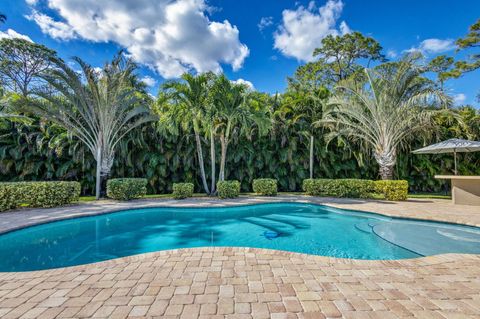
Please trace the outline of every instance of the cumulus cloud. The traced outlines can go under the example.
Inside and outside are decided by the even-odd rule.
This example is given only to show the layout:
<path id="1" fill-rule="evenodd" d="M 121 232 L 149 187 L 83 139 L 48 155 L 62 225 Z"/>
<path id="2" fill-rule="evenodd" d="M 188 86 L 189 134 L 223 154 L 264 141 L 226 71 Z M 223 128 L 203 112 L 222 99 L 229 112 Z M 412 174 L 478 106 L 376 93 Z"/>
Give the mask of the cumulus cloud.
<path id="1" fill-rule="evenodd" d="M 26 18 L 32 21 L 35 21 L 42 31 L 44 33 L 49 34 L 52 38 L 66 40 L 72 39 L 76 37 L 76 35 L 72 27 L 71 27 L 65 23 L 58 21 L 53 20 L 52 18 L 44 14 L 42 14 L 34 10 L 31 15 L 26 16 Z"/>
<path id="2" fill-rule="evenodd" d="M 249 54 L 248 46 L 240 42 L 238 29 L 227 20 L 220 22 L 210 20 L 206 13 L 209 9 L 204 0 L 143 0 L 131 1 L 115 0 L 109 1 L 87 0 L 37 0 L 46 4 L 50 9 L 56 12 L 62 21 L 35 10 L 30 17 L 39 25 L 43 32 L 57 39 L 66 40 L 76 38 L 97 42 L 112 42 L 126 48 L 127 54 L 137 62 L 150 67 L 166 78 L 178 77 L 184 72 L 192 70 L 199 72 L 211 71 L 218 72 L 222 70 L 221 64 L 230 64 L 235 71 L 241 68 L 245 59 Z"/>
<path id="3" fill-rule="evenodd" d="M 455 44 L 454 40 L 450 39 L 439 39 L 431 38 L 422 41 L 418 47 L 412 47 L 404 52 L 420 52 L 424 54 L 437 54 L 446 52 L 451 51 L 455 49 Z"/>
<path id="4" fill-rule="evenodd" d="M 144 83 L 149 87 L 153 87 L 158 82 L 152 77 L 147 75 L 147 76 L 142 77 L 140 80 Z"/>
<path id="5" fill-rule="evenodd" d="M 453 50 L 455 47 L 454 40 L 450 39 L 446 39 L 444 40 L 431 38 L 433 39 L 427 39 L 421 42 L 420 46 L 420 50 L 430 53 L 441 53 Z"/>
<path id="6" fill-rule="evenodd" d="M 241 84 L 246 86 L 251 90 L 255 90 L 253 83 L 247 80 L 240 78 L 239 79 L 231 81 L 232 82 L 236 84 Z"/>
<path id="7" fill-rule="evenodd" d="M 298 60 L 309 61 L 313 60 L 312 56 L 314 49 L 321 46 L 322 39 L 329 35 L 336 35 L 349 33 L 350 29 L 344 20 L 340 24 L 339 29 L 337 29 L 337 22 L 343 9 L 344 5 L 341 0 L 329 0 L 325 5 L 317 9 L 315 2 L 311 1 L 307 7 L 300 6 L 295 10 L 284 10 L 282 13 L 282 24 L 274 34 L 274 47 L 282 52 L 285 56 L 297 58 Z"/>
<path id="8" fill-rule="evenodd" d="M 32 42 L 31 38 L 26 35 L 21 34 L 12 29 L 8 29 L 7 31 L 0 31 L 0 39 L 8 38 L 7 39 L 19 38 Z"/>
<path id="9" fill-rule="evenodd" d="M 273 17 L 269 16 L 270 17 L 262 17 L 260 21 L 257 25 L 260 31 L 262 31 L 266 28 L 272 25 L 273 25 Z"/>
<path id="10" fill-rule="evenodd" d="M 466 95 L 462 93 L 458 93 L 460 94 L 457 94 L 453 96 L 453 100 L 456 105 L 460 105 L 464 103 L 466 99 Z"/>

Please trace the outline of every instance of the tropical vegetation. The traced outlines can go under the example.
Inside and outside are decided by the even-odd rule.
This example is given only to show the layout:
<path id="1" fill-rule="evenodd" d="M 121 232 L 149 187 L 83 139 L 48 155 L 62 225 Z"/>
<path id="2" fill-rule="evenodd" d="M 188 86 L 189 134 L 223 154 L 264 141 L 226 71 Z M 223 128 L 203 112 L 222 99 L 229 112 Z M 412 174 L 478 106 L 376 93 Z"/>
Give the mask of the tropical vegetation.
<path id="1" fill-rule="evenodd" d="M 137 190 L 146 180 L 146 192 L 154 194 L 174 193 L 177 198 L 191 197 L 194 190 L 222 197 L 236 197 L 240 191 L 251 191 L 254 180 L 258 193 L 273 194 L 279 191 L 300 191 L 306 187 L 337 187 L 336 183 L 315 180 L 348 179 L 339 186 L 368 185 L 368 192 L 356 195 L 361 197 L 373 194 L 400 199 L 406 196 L 406 186 L 412 192 L 442 192 L 448 184 L 433 177 L 437 173 L 453 172 L 453 158 L 448 155 L 412 155 L 410 151 L 429 143 L 454 137 L 480 140 L 480 112 L 472 106 L 453 107 L 451 98 L 445 88 L 446 81 L 478 68 L 478 52 L 465 61 L 442 55 L 428 59 L 418 53 L 408 54 L 398 60 L 387 61 L 380 44 L 373 38 L 354 32 L 346 35 L 326 37 L 314 54 L 315 60 L 300 66 L 289 79 L 285 92 L 273 94 L 264 93 L 230 80 L 223 73 L 184 74 L 180 79 L 167 81 L 160 86 L 157 97 L 151 96 L 137 74 L 137 66 L 121 52 L 99 70 L 77 57 L 72 62 L 61 60 L 52 49 L 20 39 L 0 39 L 0 180 L 4 182 L 31 181 L 80 181 L 82 194 L 94 194 L 98 198 L 104 195 L 108 178 L 145 178 L 131 183 L 127 180 L 111 181 L 109 189 L 113 197 L 137 197 Z M 463 155 L 459 168 L 460 174 L 480 174 L 480 155 L 473 153 Z M 479 45 L 479 20 L 457 44 L 459 50 L 475 50 Z M 378 179 L 395 179 L 409 182 L 388 183 L 372 182 Z"/>

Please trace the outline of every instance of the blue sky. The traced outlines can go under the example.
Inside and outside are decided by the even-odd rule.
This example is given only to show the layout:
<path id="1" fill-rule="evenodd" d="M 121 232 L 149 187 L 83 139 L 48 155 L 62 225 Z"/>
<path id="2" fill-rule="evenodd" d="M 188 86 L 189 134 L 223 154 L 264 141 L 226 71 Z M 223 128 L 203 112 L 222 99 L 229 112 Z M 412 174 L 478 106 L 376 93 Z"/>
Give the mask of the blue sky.
<path id="1" fill-rule="evenodd" d="M 109 0 L 1 0 L 0 11 L 8 16 L 7 22 L 0 26 L 0 37 L 27 36 L 33 41 L 55 49 L 61 57 L 79 56 L 94 66 L 100 66 L 119 50 L 124 49 L 142 66 L 140 72 L 155 94 L 159 84 L 166 78 L 174 78 L 185 71 L 223 70 L 232 80 L 240 79 L 251 82 L 257 90 L 271 93 L 283 91 L 286 85 L 286 77 L 293 74 L 296 68 L 310 58 L 311 51 L 320 44 L 321 39 L 328 34 L 340 34 L 354 30 L 373 37 L 383 45 L 384 52 L 393 58 L 412 48 L 422 50 L 428 58 L 443 54 L 464 57 L 465 53 L 456 53 L 452 41 L 466 34 L 468 27 L 479 18 L 480 1 L 416 0 L 393 1 L 375 0 L 286 1 L 282 0 L 259 1 L 207 0 Z M 449 80 L 446 85 L 449 92 L 456 97 L 458 103 L 468 103 L 479 106 L 475 99 L 480 90 L 479 79 L 480 70 L 456 80 Z"/>

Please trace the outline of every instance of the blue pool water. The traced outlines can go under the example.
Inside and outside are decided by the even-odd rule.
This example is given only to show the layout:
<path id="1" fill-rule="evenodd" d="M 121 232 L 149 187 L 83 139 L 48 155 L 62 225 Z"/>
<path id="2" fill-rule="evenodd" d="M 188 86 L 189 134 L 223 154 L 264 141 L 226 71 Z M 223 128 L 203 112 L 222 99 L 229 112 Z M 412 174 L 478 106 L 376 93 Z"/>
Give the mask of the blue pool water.
<path id="1" fill-rule="evenodd" d="M 464 226 L 390 218 L 379 215 L 342 210 L 318 205 L 295 203 L 276 203 L 224 208 L 157 208 L 139 209 L 48 223 L 0 235 L 0 271 L 22 271 L 46 269 L 83 264 L 143 253 L 178 248 L 214 246 L 235 246 L 273 249 L 335 257 L 365 259 L 403 259 L 449 252 L 480 253 L 480 229 Z"/>

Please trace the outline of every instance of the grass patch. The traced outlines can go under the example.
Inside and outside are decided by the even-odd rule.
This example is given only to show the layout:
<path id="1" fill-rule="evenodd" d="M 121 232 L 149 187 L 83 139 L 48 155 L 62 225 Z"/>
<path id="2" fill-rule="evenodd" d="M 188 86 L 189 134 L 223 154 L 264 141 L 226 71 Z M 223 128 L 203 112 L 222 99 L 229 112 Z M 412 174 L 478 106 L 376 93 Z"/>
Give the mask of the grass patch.
<path id="1" fill-rule="evenodd" d="M 79 199 L 80 202 L 88 202 L 93 201 L 95 200 L 95 196 L 80 196 Z"/>
<path id="2" fill-rule="evenodd" d="M 426 199 L 451 199 L 451 195 L 447 195 L 440 193 L 409 193 L 408 196 L 409 198 Z"/>
<path id="3" fill-rule="evenodd" d="M 451 199 L 451 195 L 445 195 L 441 193 L 409 193 L 408 196 L 409 198 L 424 199 Z M 142 197 L 148 199 L 173 199 L 172 194 L 149 194 Z M 79 201 L 82 202 L 88 202 L 95 201 L 95 196 L 80 196 Z M 303 192 L 278 192 L 278 195 L 291 195 L 295 196 L 304 195 L 306 194 Z M 208 195 L 204 193 L 194 193 L 192 197 L 208 197 Z M 256 194 L 252 192 L 244 192 L 239 195 L 246 196 L 256 196 Z M 374 199 L 384 199 L 380 196 Z"/>

